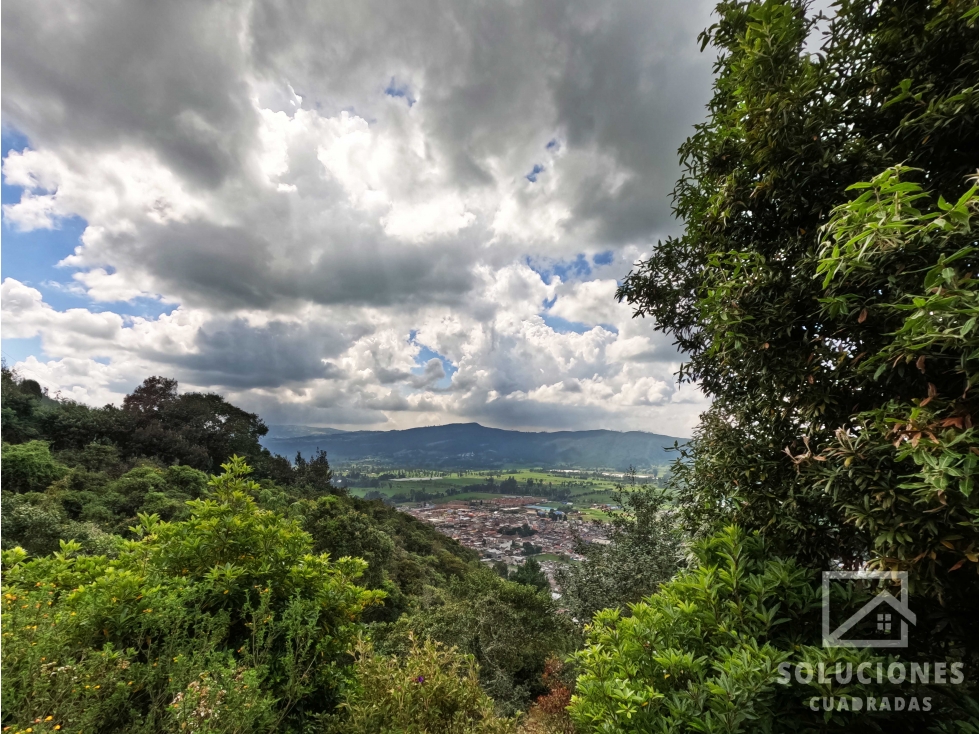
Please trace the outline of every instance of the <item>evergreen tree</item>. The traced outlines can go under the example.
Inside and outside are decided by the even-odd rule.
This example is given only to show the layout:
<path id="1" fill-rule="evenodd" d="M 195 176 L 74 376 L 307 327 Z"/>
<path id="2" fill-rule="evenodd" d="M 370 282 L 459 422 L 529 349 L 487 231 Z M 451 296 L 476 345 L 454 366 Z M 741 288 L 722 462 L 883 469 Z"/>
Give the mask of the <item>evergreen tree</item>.
<path id="1" fill-rule="evenodd" d="M 840 0 L 818 54 L 805 51 L 817 22 L 802 2 L 720 2 L 717 22 L 701 38 L 718 49 L 717 76 L 708 118 L 680 150 L 685 172 L 675 191 L 676 212 L 686 225 L 684 235 L 664 242 L 626 278 L 618 294 L 673 337 L 688 356 L 680 375 L 699 384 L 713 402 L 683 459 L 675 464 L 670 484 L 680 494 L 689 528 L 705 536 L 730 521 L 763 533 L 775 552 L 814 568 L 874 566 L 911 572 L 917 607 L 934 633 L 916 638 L 933 653 L 965 647 L 979 663 L 979 492 L 975 492 L 978 347 L 975 220 L 978 200 L 970 177 L 979 166 L 979 9 L 971 2 L 912 0 Z"/>

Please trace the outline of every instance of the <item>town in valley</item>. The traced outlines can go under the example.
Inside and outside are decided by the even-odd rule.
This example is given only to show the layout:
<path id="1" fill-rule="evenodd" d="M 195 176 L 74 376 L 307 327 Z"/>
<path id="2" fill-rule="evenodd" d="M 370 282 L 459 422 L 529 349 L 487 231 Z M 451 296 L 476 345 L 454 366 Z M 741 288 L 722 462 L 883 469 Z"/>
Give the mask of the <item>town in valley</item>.
<path id="1" fill-rule="evenodd" d="M 428 504 L 402 508 L 405 512 L 429 524 L 461 544 L 478 552 L 482 561 L 488 564 L 504 563 L 509 567 L 522 565 L 530 557 L 537 558 L 555 593 L 559 590 L 555 581 L 555 572 L 562 563 L 579 561 L 584 558 L 579 552 L 581 543 L 608 544 L 606 525 L 599 520 L 585 519 L 568 501 L 561 510 L 541 504 L 546 500 L 538 497 L 499 497 L 483 500 L 455 501 L 437 505 Z M 597 511 L 618 509 L 612 505 L 590 507 Z"/>

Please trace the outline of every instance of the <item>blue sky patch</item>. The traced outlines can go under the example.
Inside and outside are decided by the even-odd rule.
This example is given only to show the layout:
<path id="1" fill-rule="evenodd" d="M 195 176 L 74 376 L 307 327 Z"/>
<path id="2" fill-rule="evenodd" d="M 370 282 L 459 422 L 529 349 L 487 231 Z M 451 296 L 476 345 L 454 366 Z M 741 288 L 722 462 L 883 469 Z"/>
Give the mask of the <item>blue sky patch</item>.
<path id="1" fill-rule="evenodd" d="M 607 265 L 612 263 L 614 259 L 614 253 L 610 249 L 601 253 L 594 255 L 592 259 L 593 263 L 598 266 Z"/>
<path id="2" fill-rule="evenodd" d="M 546 325 L 559 334 L 576 333 L 581 334 L 591 330 L 592 327 L 580 322 L 569 321 L 560 317 L 547 314 L 543 314 L 543 318 Z"/>
<path id="3" fill-rule="evenodd" d="M 458 372 L 458 368 L 447 358 L 425 346 L 420 345 L 420 352 L 415 356 L 416 367 L 411 369 L 412 374 L 419 375 L 423 374 L 425 365 L 433 358 L 439 359 L 445 372 L 445 377 L 438 381 L 434 386 L 435 388 L 444 389 L 450 386 L 453 375 Z"/>
<path id="4" fill-rule="evenodd" d="M 10 277 L 40 291 L 45 303 L 59 311 L 82 307 L 94 313 L 109 311 L 125 316 L 155 319 L 174 310 L 178 304 L 165 304 L 154 298 L 136 298 L 133 302 L 111 303 L 93 303 L 72 277 L 74 269 L 57 267 L 57 263 L 74 252 L 88 223 L 82 218 L 75 216 L 59 219 L 55 228 L 21 231 L 9 223 L 5 214 L 2 219 L 3 256 L 0 265 L 0 279 Z M 40 359 L 48 359 L 42 348 L 40 337 L 22 339 L 3 338 L 3 355 L 11 365 L 32 355 Z M 5 159 L 12 151 L 20 152 L 30 147 L 29 140 L 17 130 L 5 126 L 0 134 L 0 156 Z M 19 203 L 24 190 L 21 186 L 8 185 L 4 179 L 0 184 L 0 201 L 5 205 Z"/>
<path id="5" fill-rule="evenodd" d="M 526 260 L 527 265 L 542 278 L 545 284 L 550 285 L 552 277 L 556 275 L 564 282 L 571 280 L 588 278 L 592 272 L 591 264 L 585 254 L 579 253 L 574 260 L 547 261 L 547 262 L 536 261 L 528 256 Z"/>
<path id="6" fill-rule="evenodd" d="M 11 367 L 18 362 L 26 360 L 27 357 L 33 355 L 40 361 L 44 361 L 48 358 L 44 353 L 42 348 L 40 335 L 28 338 L 4 338 L 2 341 L 2 355 L 5 362 Z"/>
<path id="7" fill-rule="evenodd" d="M 535 164 L 531 172 L 524 177 L 532 183 L 536 183 L 539 175 L 545 171 L 545 167 L 540 164 Z"/>
<path id="8" fill-rule="evenodd" d="M 79 217 L 60 218 L 55 229 L 40 229 L 24 232 L 10 225 L 4 214 L 2 225 L 3 253 L 0 277 L 4 278 L 11 277 L 41 291 L 49 305 L 60 310 L 79 306 L 80 297 L 67 291 L 74 283 L 68 270 L 55 267 L 57 263 L 74 252 L 87 225 L 86 221 Z M 13 151 L 20 152 L 30 147 L 28 139 L 15 129 L 4 127 L 0 136 L 0 154 L 5 159 Z M 18 203 L 21 199 L 24 189 L 19 186 L 8 185 L 5 179 L 0 185 L 0 200 L 5 205 Z"/>
<path id="9" fill-rule="evenodd" d="M 551 140 L 547 143 L 545 147 L 547 151 L 555 152 L 560 149 L 560 143 L 556 138 Z"/>
<path id="10" fill-rule="evenodd" d="M 409 86 L 405 83 L 398 83 L 395 77 L 391 77 L 391 79 L 384 91 L 385 94 L 392 97 L 405 99 L 410 108 L 415 104 L 416 100 L 410 92 Z"/>

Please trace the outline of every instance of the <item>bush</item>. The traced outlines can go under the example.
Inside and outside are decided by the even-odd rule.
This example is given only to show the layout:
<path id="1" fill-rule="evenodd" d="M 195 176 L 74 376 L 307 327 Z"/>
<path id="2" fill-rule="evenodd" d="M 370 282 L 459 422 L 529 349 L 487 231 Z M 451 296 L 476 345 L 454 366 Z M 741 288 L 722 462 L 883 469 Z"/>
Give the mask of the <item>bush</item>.
<path id="1" fill-rule="evenodd" d="M 586 647 L 575 656 L 582 669 L 570 710 L 573 719 L 587 732 L 758 732 L 823 731 L 835 723 L 840 729 L 852 723 L 854 714 L 813 712 L 804 704 L 805 696 L 846 696 L 866 694 L 867 689 L 858 684 L 810 686 L 804 691 L 777 684 L 779 664 L 789 661 L 833 665 L 872 660 L 864 650 L 807 646 L 819 635 L 819 595 L 811 573 L 792 561 L 769 557 L 764 540 L 732 526 L 712 538 L 693 544 L 696 565 L 663 586 L 660 592 L 632 606 L 630 618 L 613 609 L 599 612 L 588 632 Z"/>
<path id="2" fill-rule="evenodd" d="M 494 712 L 494 702 L 481 690 L 476 662 L 473 658 L 431 641 L 419 643 L 412 638 L 410 648 L 403 659 L 376 654 L 370 644 L 362 642 L 356 649 L 356 681 L 342 707 L 344 714 L 334 730 L 343 734 L 505 734 L 516 730 L 515 721 L 498 717 Z"/>
<path id="3" fill-rule="evenodd" d="M 47 442 L 35 440 L 16 445 L 2 444 L 2 466 L 0 479 L 4 490 L 16 492 L 42 491 L 65 473 L 65 468 L 53 460 Z"/>
<path id="4" fill-rule="evenodd" d="M 549 594 L 551 589 L 550 584 L 538 561 L 533 558 L 528 558 L 522 565 L 518 566 L 516 570 L 509 576 L 509 580 L 530 586 L 538 590 Z"/>
<path id="5" fill-rule="evenodd" d="M 551 658 L 546 662 L 542 680 L 548 689 L 548 693 L 539 697 L 527 712 L 526 718 L 521 721 L 520 734 L 576 734 L 576 729 L 567 709 L 571 700 L 574 676 L 569 676 L 569 668 L 556 658 Z"/>
<path id="6" fill-rule="evenodd" d="M 59 540 L 69 535 L 68 519 L 61 505 L 55 499 L 44 493 L 30 492 L 19 494 L 3 491 L 0 518 L 2 525 L 2 549 L 11 549 L 20 545 L 31 555 L 43 555 L 56 551 L 59 547 Z"/>
<path id="7" fill-rule="evenodd" d="M 107 732 L 228 731 L 301 727 L 311 716 L 332 710 L 347 679 L 347 655 L 362 628 L 357 616 L 382 596 L 353 584 L 366 565 L 358 559 L 331 559 L 311 552 L 312 540 L 296 522 L 259 507 L 251 496 L 260 487 L 247 479 L 248 467 L 236 456 L 210 484 L 211 498 L 191 501 L 188 520 L 168 523 L 152 515 L 140 515 L 136 541 L 121 541 L 115 558 L 82 555 L 80 544 L 66 541 L 56 555 L 30 560 L 21 548 L 4 552 L 3 671 L 3 724 L 22 729 L 39 720 L 64 729 Z"/>
<path id="8" fill-rule="evenodd" d="M 503 714 L 512 715 L 524 709 L 538 696 L 548 691 L 541 681 L 546 662 L 553 654 L 569 652 L 574 647 L 575 631 L 567 616 L 555 614 L 555 604 L 548 593 L 525 584 L 501 580 L 491 569 L 477 569 L 463 579 L 454 580 L 445 588 L 429 588 L 414 611 L 404 615 L 393 624 L 378 627 L 375 631 L 378 646 L 383 652 L 405 654 L 412 648 L 412 638 L 435 640 L 473 656 L 479 666 L 480 677 L 484 690 L 493 697 Z"/>

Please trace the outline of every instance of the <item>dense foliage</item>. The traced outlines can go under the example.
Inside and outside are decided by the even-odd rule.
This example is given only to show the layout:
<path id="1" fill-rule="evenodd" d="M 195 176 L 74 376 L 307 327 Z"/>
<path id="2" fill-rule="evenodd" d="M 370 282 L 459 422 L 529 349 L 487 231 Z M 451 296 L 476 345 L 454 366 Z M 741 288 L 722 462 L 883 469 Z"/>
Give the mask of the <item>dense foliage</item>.
<path id="1" fill-rule="evenodd" d="M 816 23 L 799 2 L 721 2 L 718 21 L 702 38 L 720 51 L 710 117 L 681 148 L 686 174 L 676 189 L 676 209 L 687 225 L 684 236 L 666 241 L 628 277 L 619 294 L 673 336 L 688 355 L 682 375 L 697 380 L 713 400 L 686 458 L 674 467 L 672 486 L 680 494 L 690 529 L 705 535 L 732 521 L 763 532 L 775 551 L 817 569 L 839 562 L 852 568 L 865 562 L 911 572 L 917 607 L 937 633 L 919 636 L 915 643 L 934 655 L 965 647 L 973 670 L 979 662 L 979 572 L 975 444 L 977 328 L 975 219 L 977 200 L 970 176 L 979 166 L 976 81 L 979 77 L 979 16 L 974 3 L 846 0 L 838 4 L 819 54 L 806 53 L 803 46 Z"/>
<path id="2" fill-rule="evenodd" d="M 811 712 L 803 701 L 812 695 L 854 696 L 869 691 L 858 683 L 791 688 L 776 683 L 778 665 L 789 660 L 830 666 L 873 660 L 863 651 L 809 647 L 813 622 L 818 627 L 819 594 L 811 573 L 792 560 L 772 559 L 763 541 L 732 526 L 711 539 L 694 543 L 695 568 L 681 573 L 650 598 L 632 606 L 626 618 L 615 608 L 598 613 L 589 631 L 588 645 L 578 656 L 583 669 L 571 709 L 573 717 L 588 729 L 605 732 L 666 732 L 810 731 L 836 719 L 836 729 L 848 725 L 850 712 L 834 714 L 823 721 L 823 711 Z"/>
<path id="3" fill-rule="evenodd" d="M 480 563 L 474 553 L 430 527 L 379 502 L 358 499 L 335 487 L 326 455 L 297 456 L 293 465 L 262 450 L 252 429 L 203 441 L 205 454 L 183 455 L 199 467 L 216 465 L 227 451 L 245 450 L 249 461 L 233 454 L 215 478 L 187 463 L 172 463 L 182 430 L 170 404 L 183 402 L 173 381 L 152 377 L 126 399 L 124 409 L 93 409 L 46 396 L 39 387 L 3 370 L 4 431 L 2 504 L 4 564 L 3 724 L 16 730 L 153 731 L 302 731 L 311 727 L 360 726 L 357 692 L 369 689 L 374 672 L 415 666 L 413 655 L 452 657 L 437 691 L 456 691 L 481 712 L 488 706 L 513 716 L 548 689 L 540 677 L 554 651 L 570 650 L 569 629 L 557 616 L 539 572 L 504 580 Z M 215 396 L 193 404 L 213 412 L 201 427 L 246 414 Z M 378 637 L 395 658 L 364 654 L 357 665 L 349 653 L 364 634 Z M 496 731 L 514 723 L 493 717 L 460 731 Z M 425 646 L 430 639 L 458 646 L 466 657 Z M 124 438 L 135 419 L 148 427 L 138 442 Z M 414 731 L 441 731 L 431 718 L 420 717 Z M 473 674 L 483 687 L 477 696 L 470 687 Z M 261 428 L 255 416 L 243 420 Z"/>
<path id="4" fill-rule="evenodd" d="M 619 492 L 615 499 L 624 510 L 614 514 L 609 523 L 609 544 L 580 543 L 576 550 L 585 557 L 581 563 L 563 567 L 557 575 L 563 592 L 562 605 L 577 621 L 586 622 L 602 609 L 623 608 L 657 591 L 661 583 L 668 582 L 683 564 L 682 536 L 669 498 L 663 491 L 647 486 L 633 486 L 630 490 Z"/>
<path id="5" fill-rule="evenodd" d="M 58 553 L 30 560 L 21 548 L 4 552 L 3 676 L 4 721 L 21 730 L 38 720 L 83 731 L 236 731 L 297 726 L 312 714 L 330 712 L 347 677 L 344 668 L 346 654 L 356 637 L 360 612 L 381 597 L 354 584 L 366 564 L 361 560 L 312 554 L 312 539 L 295 521 L 259 507 L 252 497 L 259 485 L 247 479 L 248 467 L 235 457 L 211 483 L 208 498 L 190 501 L 188 519 L 169 523 L 153 515 L 142 515 L 133 540 L 118 539 L 112 555 L 84 555 L 76 542 L 64 542 Z"/>
<path id="6" fill-rule="evenodd" d="M 288 461 L 270 454 L 257 440 L 269 431 L 259 417 L 234 406 L 215 393 L 177 392 L 177 381 L 168 378 L 150 377 L 126 397 L 121 408 L 111 405 L 93 408 L 68 400 L 55 400 L 44 394 L 35 380 L 15 380 L 10 370 L 4 368 L 2 375 L 2 434 L 4 443 L 18 444 L 34 439 L 44 439 L 54 451 L 84 451 L 93 445 L 113 446 L 122 460 L 151 458 L 163 465 L 179 464 L 205 471 L 213 471 L 235 454 L 246 458 L 260 477 L 289 480 L 293 471 Z"/>
<path id="7" fill-rule="evenodd" d="M 889 378 L 910 388 L 854 416 L 851 425 L 838 427 L 823 456 L 798 456 L 798 464 L 814 464 L 842 509 L 844 521 L 866 532 L 872 540 L 876 566 L 909 570 L 920 591 L 948 595 L 947 586 L 975 586 L 979 565 L 979 435 L 971 422 L 979 405 L 973 389 L 979 382 L 979 282 L 973 276 L 979 253 L 971 227 L 979 217 L 979 192 L 974 184 L 951 204 L 908 179 L 920 172 L 896 166 L 866 183 L 853 186 L 861 195 L 836 209 L 826 228 L 816 273 L 823 275 L 822 313 L 831 319 L 858 311 L 857 321 L 882 320 L 889 332 L 874 353 L 866 355 L 855 372 L 863 378 Z M 865 502 L 869 489 L 884 486 L 894 493 L 887 501 Z M 934 211 L 920 211 L 915 207 L 934 203 Z"/>
<path id="8" fill-rule="evenodd" d="M 622 616 L 617 610 L 598 613 L 584 653 L 574 716 L 587 731 L 817 731 L 857 725 L 894 731 L 972 731 L 979 723 L 974 700 L 979 665 L 979 497 L 974 488 L 979 459 L 975 429 L 979 351 L 975 173 L 979 165 L 979 7 L 954 0 L 841 0 L 834 5 L 819 53 L 809 52 L 820 21 L 803 2 L 720 2 L 717 21 L 701 39 L 718 50 L 715 90 L 707 119 L 680 150 L 685 172 L 675 191 L 676 212 L 686 225 L 684 235 L 664 242 L 626 278 L 618 294 L 674 338 L 687 357 L 680 376 L 697 382 L 713 400 L 692 442 L 675 465 L 669 484 L 687 530 L 700 539 L 692 567 Z M 908 572 L 917 622 L 902 660 L 965 663 L 964 687 L 940 692 L 956 699 L 921 721 L 908 714 L 880 723 L 873 714 L 813 715 L 797 698 L 805 691 L 774 688 L 778 661 L 833 652 L 818 647 L 820 623 L 806 614 L 819 570 L 868 567 Z M 757 541 L 743 532 L 759 533 L 773 559 L 743 550 Z"/>
<path id="9" fill-rule="evenodd" d="M 515 721 L 497 717 L 493 701 L 480 687 L 475 660 L 431 641 L 419 643 L 412 639 L 410 648 L 403 659 L 376 655 L 369 643 L 361 643 L 355 651 L 357 682 L 344 704 L 347 714 L 337 726 L 337 734 L 373 734 L 403 732 L 422 734 L 506 734 L 516 732 Z"/>
<path id="10" fill-rule="evenodd" d="M 698 381 L 714 401 L 695 442 L 693 460 L 675 483 L 688 489 L 690 520 L 703 528 L 726 522 L 731 507 L 744 526 L 763 529 L 780 550 L 819 564 L 834 558 L 859 560 L 881 540 L 880 554 L 898 559 L 903 555 L 884 539 L 896 526 L 859 523 L 847 506 L 885 504 L 869 492 L 860 472 L 836 471 L 828 493 L 824 464 L 799 458 L 819 456 L 841 466 L 846 460 L 834 452 L 839 432 L 858 434 L 864 415 L 887 406 L 926 400 L 930 392 L 964 422 L 944 427 L 961 433 L 976 404 L 962 360 L 974 353 L 975 323 L 961 317 L 956 336 L 936 342 L 919 333 L 912 364 L 899 356 L 894 334 L 910 339 L 914 328 L 940 332 L 938 322 L 907 324 L 915 298 L 930 298 L 949 286 L 925 275 L 947 258 L 954 291 L 968 291 L 977 262 L 970 231 L 969 176 L 979 165 L 976 81 L 979 77 L 979 29 L 973 3 L 848 0 L 839 4 L 819 55 L 802 50 L 816 22 L 795 2 L 720 3 L 719 20 L 703 37 L 720 51 L 710 117 L 680 149 L 687 170 L 676 191 L 676 209 L 687 225 L 684 236 L 666 241 L 628 277 L 619 294 L 673 336 L 688 355 L 682 374 Z M 937 210 L 940 195 L 957 204 L 954 215 L 923 233 L 912 210 L 889 211 L 891 190 L 855 199 L 849 187 L 864 181 L 874 188 L 895 178 L 877 178 L 891 166 L 911 165 L 903 179 L 924 185 L 927 197 L 912 203 Z M 879 436 L 874 443 L 893 445 L 890 457 L 876 451 L 869 462 L 877 464 L 898 508 L 910 494 L 898 488 L 918 467 L 892 436 Z M 947 570 L 964 557 L 967 541 L 936 564 Z M 866 362 L 886 349 L 892 354 L 868 367 Z M 964 317 L 970 303 L 967 297 L 955 306 Z"/>
<path id="11" fill-rule="evenodd" d="M 386 652 L 405 654 L 411 647 L 413 637 L 433 639 L 473 656 L 479 665 L 479 674 L 484 688 L 495 700 L 505 714 L 510 715 L 524 708 L 538 696 L 546 694 L 548 689 L 542 678 L 548 658 L 554 654 L 571 652 L 576 635 L 569 619 L 556 613 L 557 608 L 548 591 L 522 583 L 513 575 L 505 582 L 489 569 L 453 580 L 443 588 L 429 587 L 414 611 L 404 615 L 394 624 L 375 630 L 379 648 Z"/>

